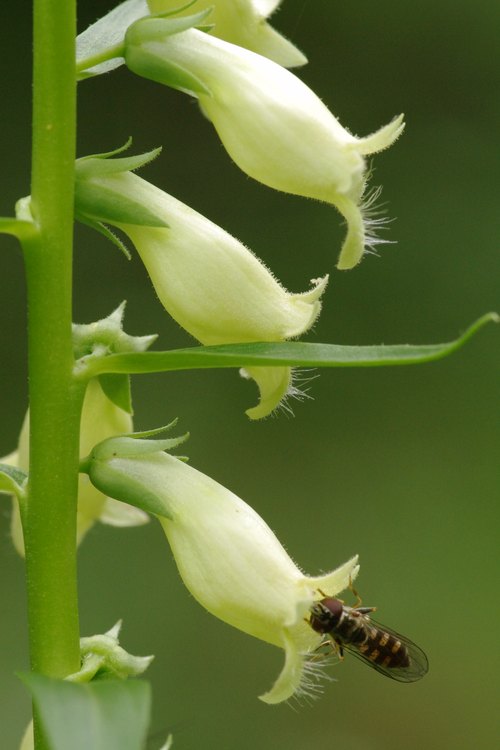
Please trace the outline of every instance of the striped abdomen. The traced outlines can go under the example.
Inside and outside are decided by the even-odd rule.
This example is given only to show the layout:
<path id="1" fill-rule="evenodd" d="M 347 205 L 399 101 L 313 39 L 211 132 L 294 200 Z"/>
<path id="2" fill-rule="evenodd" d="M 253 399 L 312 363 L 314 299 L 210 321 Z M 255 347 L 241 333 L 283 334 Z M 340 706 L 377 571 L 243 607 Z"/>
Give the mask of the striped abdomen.
<path id="1" fill-rule="evenodd" d="M 410 661 L 408 651 L 405 645 L 395 636 L 377 627 L 365 622 L 362 627 L 357 629 L 354 634 L 356 638 L 348 642 L 354 647 L 367 659 L 375 664 L 380 665 L 389 669 L 396 668 L 404 668 L 410 666 Z"/>

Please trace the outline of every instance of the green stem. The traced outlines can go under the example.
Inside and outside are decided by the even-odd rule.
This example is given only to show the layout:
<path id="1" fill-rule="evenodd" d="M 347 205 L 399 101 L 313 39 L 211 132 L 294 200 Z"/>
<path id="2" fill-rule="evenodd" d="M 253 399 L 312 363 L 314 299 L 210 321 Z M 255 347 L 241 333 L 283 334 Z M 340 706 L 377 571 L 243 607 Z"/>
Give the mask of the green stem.
<path id="1" fill-rule="evenodd" d="M 83 73 L 87 70 L 107 61 L 117 58 L 124 57 L 125 47 L 123 43 L 120 43 L 94 55 L 79 60 L 76 67 L 77 74 Z"/>
<path id="2" fill-rule="evenodd" d="M 30 648 L 32 670 L 54 677 L 63 677 L 80 667 L 76 569 L 76 511 L 78 478 L 79 424 L 83 390 L 74 384 L 71 331 L 72 309 L 72 249 L 74 172 L 76 129 L 76 90 L 75 63 L 76 0 L 34 0 L 34 73 L 32 180 L 32 212 L 39 234 L 23 243 L 27 277 L 29 326 L 30 432 L 30 473 L 27 505 L 24 521 Z M 43 739 L 36 731 L 36 749 L 46 748 Z"/>

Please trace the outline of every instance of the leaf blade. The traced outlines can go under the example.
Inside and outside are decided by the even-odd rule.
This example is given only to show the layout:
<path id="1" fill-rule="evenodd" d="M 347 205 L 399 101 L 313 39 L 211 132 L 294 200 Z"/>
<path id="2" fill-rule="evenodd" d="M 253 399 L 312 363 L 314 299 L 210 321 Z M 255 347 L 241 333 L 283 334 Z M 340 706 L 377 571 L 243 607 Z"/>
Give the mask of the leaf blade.
<path id="1" fill-rule="evenodd" d="M 350 346 L 296 342 L 272 343 L 231 344 L 219 346 L 198 347 L 160 352 L 149 352 L 118 354 L 81 361 L 81 368 L 86 378 L 107 373 L 128 373 L 133 374 L 191 369 L 222 368 L 253 366 L 362 367 L 418 364 L 438 360 L 458 350 L 488 322 L 499 322 L 500 318 L 494 313 L 488 313 L 469 326 L 464 333 L 454 340 L 442 344 L 420 345 L 404 344 L 400 345 Z"/>
<path id="2" fill-rule="evenodd" d="M 105 680 L 82 684 L 75 684 L 62 680 L 58 680 L 34 673 L 19 675 L 30 690 L 50 750 L 90 750 L 143 750 L 148 729 L 151 698 L 149 682 L 141 680 Z"/>

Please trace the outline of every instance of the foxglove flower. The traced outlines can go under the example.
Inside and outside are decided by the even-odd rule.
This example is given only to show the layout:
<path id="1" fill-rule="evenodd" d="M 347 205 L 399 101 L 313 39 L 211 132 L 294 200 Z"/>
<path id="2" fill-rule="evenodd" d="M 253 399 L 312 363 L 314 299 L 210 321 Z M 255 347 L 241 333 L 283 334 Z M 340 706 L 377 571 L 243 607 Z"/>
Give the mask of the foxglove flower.
<path id="1" fill-rule="evenodd" d="M 194 10 L 198 11 L 207 8 L 213 9 L 206 22 L 215 24 L 210 34 L 229 42 L 251 50 L 270 59 L 287 68 L 303 65 L 307 62 L 306 58 L 291 42 L 286 39 L 267 23 L 267 18 L 281 5 L 281 0 L 197 0 Z M 148 0 L 148 5 L 152 13 L 159 13 L 176 10 L 179 6 L 178 0 Z M 193 8 L 187 8 L 184 13 L 191 13 Z"/>
<path id="2" fill-rule="evenodd" d="M 211 121 L 228 153 L 238 166 L 251 177 L 275 189 L 320 200 L 334 205 L 346 219 L 348 231 L 336 267 L 349 270 L 360 261 L 366 249 L 378 242 L 371 232 L 381 219 L 371 219 L 373 194 L 365 196 L 367 166 L 364 157 L 387 148 L 397 139 L 404 127 L 402 115 L 366 138 L 357 138 L 344 128 L 322 102 L 305 84 L 284 68 L 266 58 L 193 28 L 178 34 L 169 33 L 168 21 L 158 18 L 138 20 L 129 29 L 126 36 L 125 53 L 126 64 L 135 73 L 192 94 L 198 98 L 202 110 Z"/>
<path id="3" fill-rule="evenodd" d="M 82 412 L 80 436 L 80 445 L 81 455 L 86 455 L 95 444 L 107 437 L 132 430 L 131 417 L 124 411 L 113 404 L 104 394 L 97 380 L 91 380 L 88 384 Z M 81 542 L 84 536 L 97 520 L 117 526 L 129 526 L 147 523 L 147 515 L 135 508 L 107 497 L 98 491 L 90 482 L 86 475 L 80 475 L 79 479 L 77 517 L 77 544 Z M 17 466 L 27 471 L 29 467 L 29 411 L 22 425 L 17 451 L 2 459 L 1 462 Z M 24 556 L 24 544 L 21 520 L 17 500 L 14 499 L 11 523 L 11 534 L 14 545 L 19 554 Z"/>
<path id="4" fill-rule="evenodd" d="M 181 202 L 130 172 L 96 176 L 86 178 L 86 195 L 92 194 L 97 212 L 101 193 L 118 203 L 131 199 L 138 205 L 144 205 L 164 226 L 137 225 L 118 220 L 109 214 L 92 214 L 92 218 L 117 226 L 129 236 L 140 254 L 163 306 L 182 327 L 204 345 L 257 342 L 279 342 L 300 336 L 313 325 L 321 309 L 320 298 L 327 284 L 327 277 L 313 281 L 312 289 L 302 294 L 289 294 L 254 254 L 222 229 Z M 291 369 L 287 367 L 252 367 L 245 372 L 257 382 L 260 392 L 260 404 L 246 412 L 251 419 L 267 416 L 293 388 Z M 87 205 L 82 209 L 91 214 L 94 208 Z M 77 205 L 79 195 L 80 187 L 77 183 Z"/>
<path id="5" fill-rule="evenodd" d="M 313 602 L 325 595 L 335 596 L 348 586 L 358 573 L 357 556 L 330 573 L 316 577 L 307 576 L 297 567 L 266 523 L 249 505 L 220 484 L 176 458 L 160 451 L 157 446 L 162 441 L 143 441 L 129 437 L 110 439 L 95 448 L 88 461 L 88 470 L 92 481 L 102 492 L 133 502 L 157 515 L 168 539 L 182 579 L 193 596 L 213 615 L 248 634 L 284 649 L 285 665 L 273 687 L 260 698 L 270 704 L 286 700 L 296 693 L 305 692 L 315 687 L 315 652 L 322 638 L 306 622 Z M 314 681 L 308 685 L 308 677 Z"/>

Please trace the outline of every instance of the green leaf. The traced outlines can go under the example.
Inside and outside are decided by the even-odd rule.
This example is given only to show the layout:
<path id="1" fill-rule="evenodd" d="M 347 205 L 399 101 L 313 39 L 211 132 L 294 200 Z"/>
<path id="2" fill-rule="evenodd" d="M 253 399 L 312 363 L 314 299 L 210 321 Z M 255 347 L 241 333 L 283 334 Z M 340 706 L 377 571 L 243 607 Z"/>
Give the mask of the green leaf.
<path id="1" fill-rule="evenodd" d="M 130 384 L 130 377 L 126 374 L 104 374 L 99 377 L 99 382 L 105 394 L 110 400 L 114 404 L 129 414 L 133 414 Z"/>
<path id="2" fill-rule="evenodd" d="M 143 750 L 149 723 L 151 696 L 149 683 L 141 680 L 113 680 L 99 681 L 83 684 L 74 684 L 33 673 L 19 675 L 32 693 L 33 699 L 48 746 L 52 750 L 129 750 Z"/>
<path id="3" fill-rule="evenodd" d="M 295 342 L 275 343 L 232 344 L 219 346 L 197 347 L 170 351 L 117 354 L 89 360 L 79 373 L 87 378 L 107 373 L 141 373 L 210 368 L 229 368 L 249 366 L 365 367 L 418 364 L 440 359 L 458 350 L 488 322 L 500 322 L 499 316 L 495 313 L 488 313 L 480 318 L 455 340 L 447 343 L 427 345 L 409 345 L 342 346 L 338 345 Z"/>

